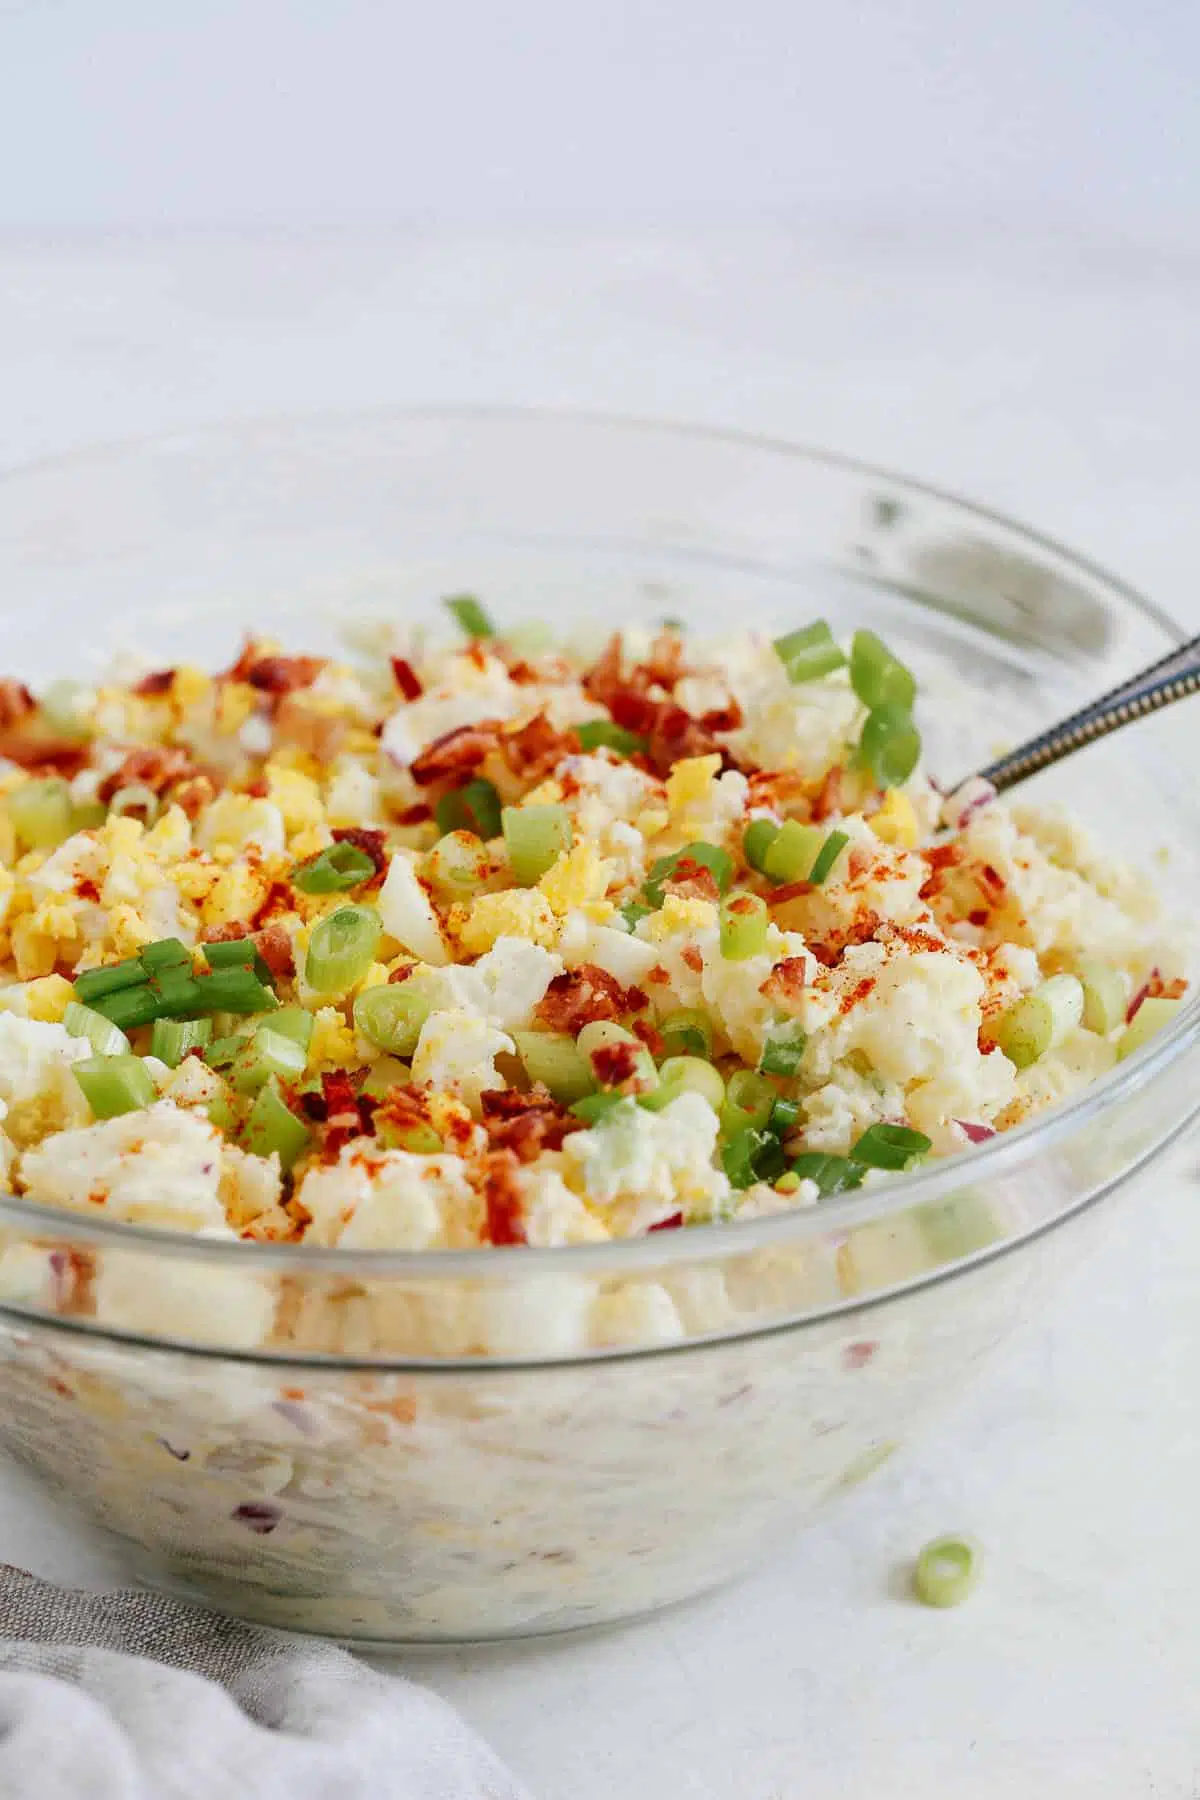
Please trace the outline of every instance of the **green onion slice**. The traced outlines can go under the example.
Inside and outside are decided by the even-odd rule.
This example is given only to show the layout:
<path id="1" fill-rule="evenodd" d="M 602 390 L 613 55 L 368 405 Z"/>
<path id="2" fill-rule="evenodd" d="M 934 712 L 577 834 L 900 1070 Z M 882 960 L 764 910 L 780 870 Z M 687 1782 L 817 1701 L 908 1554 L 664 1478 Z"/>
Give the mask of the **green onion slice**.
<path id="1" fill-rule="evenodd" d="M 347 891 L 375 875 L 375 863 L 367 853 L 349 841 L 339 841 L 325 848 L 316 855 L 294 868 L 290 878 L 293 885 L 303 893 L 315 895 Z"/>
<path id="2" fill-rule="evenodd" d="M 726 960 L 743 961 L 758 955 L 765 949 L 769 919 L 769 912 L 765 901 L 758 895 L 743 892 L 726 897 L 720 907 L 719 937 L 720 953 Z"/>
<path id="3" fill-rule="evenodd" d="M 829 835 L 821 847 L 813 864 L 807 879 L 814 885 L 820 886 L 828 876 L 842 851 L 850 841 L 847 833 L 835 829 Z"/>
<path id="4" fill-rule="evenodd" d="M 365 975 L 373 960 L 382 932 L 380 916 L 374 909 L 358 905 L 346 905 L 320 921 L 311 937 L 305 963 L 305 980 L 310 988 L 321 994 L 343 994 Z"/>
<path id="5" fill-rule="evenodd" d="M 782 883 L 809 880 L 811 871 L 823 845 L 824 835 L 819 827 L 788 819 L 778 830 L 765 852 L 763 859 L 763 871 L 772 882 Z"/>
<path id="6" fill-rule="evenodd" d="M 682 864 L 692 862 L 707 868 L 713 876 L 719 892 L 723 894 L 728 888 L 733 877 L 734 865 L 729 853 L 722 848 L 704 841 L 696 841 L 686 845 L 679 851 L 659 859 L 653 864 L 645 881 L 643 891 L 647 900 L 656 908 L 662 905 L 665 883 L 675 876 Z"/>
<path id="7" fill-rule="evenodd" d="M 865 1168 L 846 1157 L 830 1153 L 805 1152 L 794 1159 L 791 1165 L 792 1172 L 801 1179 L 816 1182 L 821 1198 L 828 1198 L 840 1193 L 852 1190 L 860 1186 L 865 1174 Z"/>
<path id="8" fill-rule="evenodd" d="M 623 921 L 628 932 L 633 933 L 640 920 L 651 915 L 656 910 L 653 906 L 637 900 L 631 900 L 622 904 L 618 909 L 619 914 Z"/>
<path id="9" fill-rule="evenodd" d="M 565 808 L 556 803 L 502 808 L 502 828 L 514 881 L 521 887 L 533 887 L 571 844 L 572 833 L 570 817 Z"/>
<path id="10" fill-rule="evenodd" d="M 772 1083 L 756 1072 L 741 1068 L 729 1077 L 721 1120 L 723 1133 L 730 1135 L 746 1128 L 761 1128 L 766 1126 L 778 1093 Z"/>
<path id="11" fill-rule="evenodd" d="M 487 612 L 477 598 L 469 595 L 448 597 L 443 603 L 466 635 L 473 639 L 483 639 L 495 636 L 495 627 Z"/>
<path id="12" fill-rule="evenodd" d="M 130 1042 L 126 1034 L 102 1014 L 76 1001 L 70 1001 L 66 1007 L 62 1022 L 65 1029 L 71 1036 L 87 1039 L 96 1057 L 102 1057 L 128 1053 L 130 1049 Z"/>
<path id="13" fill-rule="evenodd" d="M 283 1098 L 277 1080 L 271 1076 L 260 1089 L 250 1112 L 245 1131 L 246 1146 L 252 1153 L 265 1157 L 278 1154 L 282 1170 L 288 1171 L 307 1146 L 311 1136 L 309 1129 L 290 1109 Z"/>
<path id="14" fill-rule="evenodd" d="M 1025 1068 L 1036 1062 L 1063 1041 L 1065 1037 L 1082 1022 L 1085 1002 L 1084 989 L 1074 975 L 1062 974 L 1051 977 L 1009 1009 L 1000 1022 L 995 1036 L 999 1049 L 1019 1068 Z"/>
<path id="15" fill-rule="evenodd" d="M 303 1074 L 306 1062 L 306 1050 L 292 1038 L 274 1031 L 268 1026 L 261 1026 L 247 1039 L 231 1069 L 231 1080 L 236 1091 L 244 1095 L 256 1094 L 271 1076 L 293 1081 Z"/>
<path id="16" fill-rule="evenodd" d="M 160 998 L 146 981 L 138 985 L 126 987 L 93 997 L 88 1002 L 91 1007 L 123 1031 L 128 1032 L 150 1023 L 163 1014 Z"/>
<path id="17" fill-rule="evenodd" d="M 154 1021 L 149 1054 L 176 1069 L 192 1049 L 208 1047 L 212 1038 L 212 1021 L 208 1018 L 181 1020 L 159 1018 Z"/>
<path id="18" fill-rule="evenodd" d="M 981 1571 L 981 1551 L 971 1539 L 947 1535 L 932 1540 L 923 1547 L 918 1556 L 913 1570 L 913 1588 L 918 1599 L 925 1605 L 942 1608 L 957 1606 L 968 1597 L 976 1585 Z"/>
<path id="19" fill-rule="evenodd" d="M 914 1159 L 928 1152 L 932 1148 L 931 1140 L 924 1134 L 907 1127 L 885 1123 L 875 1123 L 868 1128 L 851 1148 L 851 1160 L 870 1167 L 892 1171 L 900 1171 L 907 1168 Z"/>
<path id="20" fill-rule="evenodd" d="M 169 968 L 186 968 L 190 973 L 192 966 L 192 954 L 178 938 L 166 938 L 143 946 L 138 957 L 148 976 L 156 975 L 159 971 Z"/>
<path id="21" fill-rule="evenodd" d="M 765 872 L 765 857 L 781 827 L 771 819 L 755 818 L 744 830 L 742 845 L 744 857 L 749 866 L 760 872 Z"/>
<path id="22" fill-rule="evenodd" d="M 144 1063 L 139 1057 L 127 1053 L 109 1056 L 99 1056 L 73 1063 L 72 1071 L 96 1118 L 103 1120 L 148 1107 L 156 1098 L 154 1083 Z"/>
<path id="23" fill-rule="evenodd" d="M 627 1097 L 617 1092 L 606 1091 L 587 1095 L 574 1103 L 569 1107 L 570 1112 L 590 1126 L 600 1123 L 607 1118 L 620 1106 L 631 1104 Z"/>
<path id="24" fill-rule="evenodd" d="M 138 956 L 117 963 L 84 971 L 76 975 L 74 982 L 75 992 L 80 1002 L 91 1006 L 97 1000 L 118 991 L 143 986 L 147 979 L 147 971 Z"/>
<path id="25" fill-rule="evenodd" d="M 720 1114 L 725 1098 L 725 1083 L 720 1073 L 712 1063 L 700 1057 L 683 1055 L 667 1057 L 659 1066 L 659 1087 L 650 1094 L 641 1096 L 639 1103 L 652 1110 L 660 1110 L 684 1093 L 691 1092 L 699 1094 L 716 1113 Z"/>
<path id="26" fill-rule="evenodd" d="M 901 785 L 913 772 L 920 757 L 921 739 L 910 714 L 905 710 L 892 706 L 881 706 L 870 711 L 863 726 L 859 744 L 859 757 L 880 786 L 886 788 Z"/>
<path id="27" fill-rule="evenodd" d="M 139 817 L 147 828 L 156 823 L 160 810 L 160 800 L 158 794 L 145 784 L 131 784 L 117 790 L 109 803 L 109 815 L 114 816 L 129 815 Z"/>
<path id="28" fill-rule="evenodd" d="M 567 1034 L 513 1030 L 512 1036 L 519 1058 L 531 1082 L 544 1085 L 553 1098 L 565 1104 L 572 1104 L 592 1092 L 596 1085 L 592 1068 L 587 1056 Z"/>
<path id="29" fill-rule="evenodd" d="M 433 1007 L 420 985 L 419 976 L 403 982 L 377 985 L 363 990 L 355 999 L 353 1013 L 355 1028 L 375 1046 L 394 1056 L 409 1057 L 416 1048 L 421 1030 Z"/>
<path id="30" fill-rule="evenodd" d="M 307 1052 L 313 1035 L 314 1025 L 313 1015 L 301 1006 L 286 1006 L 272 1012 L 269 1021 L 270 1031 L 289 1037 Z"/>
<path id="31" fill-rule="evenodd" d="M 66 781 L 57 777 L 27 780 L 7 796 L 7 809 L 18 841 L 23 848 L 32 850 L 53 849 L 71 835 L 74 828 L 74 810 L 70 790 Z"/>
<path id="32" fill-rule="evenodd" d="M 711 1055 L 713 1036 L 711 1021 L 707 1015 L 698 1009 L 677 1009 L 666 1015 L 662 1021 L 660 1031 L 668 1055 L 707 1058 Z"/>
<path id="33" fill-rule="evenodd" d="M 252 969 L 236 965 L 216 969 L 195 979 L 198 1003 L 195 1008 L 196 1014 L 226 1012 L 241 1016 L 248 1016 L 275 1011 L 280 1005 L 273 990 L 259 981 Z"/>
<path id="34" fill-rule="evenodd" d="M 261 983 L 268 985 L 274 983 L 271 973 L 251 937 L 204 944 L 203 949 L 210 968 L 214 970 L 235 967 L 250 968 Z"/>
<path id="35" fill-rule="evenodd" d="M 40 706 L 44 722 L 55 735 L 82 741 L 94 735 L 91 714 L 96 698 L 94 690 L 79 682 L 67 679 L 61 679 L 50 683 L 41 697 Z"/>
<path id="36" fill-rule="evenodd" d="M 1085 960 L 1079 964 L 1077 972 L 1083 991 L 1082 1023 L 1087 1030 L 1106 1036 L 1124 1024 L 1130 989 L 1129 978 L 1123 970 L 1094 960 Z"/>
<path id="37" fill-rule="evenodd" d="M 820 678 L 843 666 L 846 660 L 826 621 L 822 619 L 807 627 L 793 631 L 775 640 L 773 646 L 793 685 Z"/>
<path id="38" fill-rule="evenodd" d="M 721 1154 L 724 1171 L 732 1187 L 739 1190 L 750 1186 L 760 1179 L 759 1164 L 764 1152 L 778 1151 L 778 1142 L 765 1128 L 748 1126 L 734 1131 L 723 1144 Z"/>
<path id="39" fill-rule="evenodd" d="M 1144 1046 L 1154 1034 L 1176 1016 L 1184 1002 L 1182 998 L 1148 997 L 1142 1001 L 1129 1025 L 1125 1028 L 1117 1044 L 1118 1059 L 1123 1060 Z"/>
<path id="40" fill-rule="evenodd" d="M 586 721 L 575 726 L 574 730 L 582 748 L 586 753 L 602 748 L 606 748 L 623 757 L 645 752 L 649 744 L 645 737 L 621 727 L 611 720 L 598 719 Z"/>
<path id="41" fill-rule="evenodd" d="M 853 636 L 850 658 L 850 677 L 855 693 L 870 710 L 890 706 L 906 712 L 911 711 L 916 695 L 916 682 L 910 671 L 889 650 L 875 632 L 861 628 Z"/>
<path id="42" fill-rule="evenodd" d="M 807 1033 L 797 1026 L 786 1032 L 766 1039 L 758 1068 L 762 1073 L 783 1076 L 794 1076 L 799 1069 L 807 1044 Z"/>
<path id="43" fill-rule="evenodd" d="M 443 836 L 456 831 L 468 831 L 485 841 L 500 835 L 502 827 L 502 810 L 498 792 L 493 783 L 483 778 L 475 778 L 462 787 L 441 796 L 435 808 L 435 817 L 438 829 Z"/>

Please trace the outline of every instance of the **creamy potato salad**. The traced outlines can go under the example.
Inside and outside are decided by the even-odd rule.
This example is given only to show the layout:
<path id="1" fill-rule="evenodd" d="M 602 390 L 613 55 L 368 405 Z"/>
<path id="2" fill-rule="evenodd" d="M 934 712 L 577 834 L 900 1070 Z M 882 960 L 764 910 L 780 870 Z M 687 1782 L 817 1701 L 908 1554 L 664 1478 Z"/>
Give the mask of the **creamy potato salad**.
<path id="1" fill-rule="evenodd" d="M 922 768 L 914 676 L 870 630 L 840 642 L 820 620 L 774 640 L 749 631 L 702 644 L 674 625 L 620 632 L 588 651 L 497 628 L 477 600 L 449 601 L 458 636 L 447 643 L 397 629 L 340 663 L 254 639 L 216 676 L 184 663 L 89 688 L 58 682 L 38 698 L 14 680 L 0 684 L 0 1165 L 13 1190 L 54 1207 L 211 1236 L 374 1250 L 585 1244 L 805 1207 L 1004 1131 L 1103 1075 L 1178 1007 L 1185 983 L 1148 884 L 1107 861 L 1070 821 L 1004 805 L 981 784 L 946 797 Z M 287 1295 L 250 1275 L 146 1289 L 120 1263 L 17 1245 L 0 1254 L 0 1293 L 165 1329 L 217 1305 L 232 1319 L 225 1341 L 285 1344 L 297 1321 Z M 587 1319 L 563 1318 L 563 1343 L 622 1341 L 620 1290 L 587 1299 Z M 376 1319 L 356 1328 L 389 1343 L 389 1325 Z M 457 1349 L 494 1337 L 476 1322 Z"/>

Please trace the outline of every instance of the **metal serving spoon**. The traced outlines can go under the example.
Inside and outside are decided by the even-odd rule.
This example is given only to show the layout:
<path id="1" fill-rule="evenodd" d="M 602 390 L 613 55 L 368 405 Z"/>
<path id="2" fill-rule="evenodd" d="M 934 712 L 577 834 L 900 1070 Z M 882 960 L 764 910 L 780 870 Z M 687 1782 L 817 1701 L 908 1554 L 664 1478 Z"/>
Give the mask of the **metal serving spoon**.
<path id="1" fill-rule="evenodd" d="M 1174 702 L 1200 691 L 1200 637 L 1196 637 L 1045 731 L 978 771 L 975 778 L 989 783 L 998 793 L 1012 786 L 1126 724 L 1145 717 Z"/>

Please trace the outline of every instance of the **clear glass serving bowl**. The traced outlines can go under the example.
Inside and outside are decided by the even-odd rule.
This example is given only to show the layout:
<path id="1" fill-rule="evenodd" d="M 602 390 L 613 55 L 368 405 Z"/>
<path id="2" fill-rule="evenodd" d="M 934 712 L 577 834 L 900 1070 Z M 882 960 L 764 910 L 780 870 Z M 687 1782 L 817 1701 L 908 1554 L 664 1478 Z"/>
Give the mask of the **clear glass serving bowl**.
<path id="1" fill-rule="evenodd" d="M 1039 1309 L 1056 1273 L 1082 1256 L 1112 1194 L 1146 1169 L 1200 1106 L 1200 1002 L 1190 1001 L 1170 1028 L 1085 1095 L 968 1154 L 792 1216 L 596 1246 L 419 1254 L 345 1252 L 218 1242 L 110 1224 L 0 1197 L 4 1242 L 55 1245 L 51 1268 L 123 1258 L 130 1288 L 166 1296 L 180 1323 L 177 1339 L 100 1329 L 83 1304 L 64 1311 L 51 1280 L 0 1309 L 0 1442 L 123 1544 L 136 1575 L 252 1619 L 371 1642 L 466 1639 L 579 1627 L 647 1611 L 732 1576 L 866 1475 L 971 1380 L 988 1352 Z M 478 590 L 502 618 L 543 616 L 562 626 L 665 614 L 705 626 L 869 623 L 903 646 L 922 674 L 929 767 L 948 781 L 1178 641 L 1175 627 L 1109 575 L 1008 521 L 893 475 L 789 446 L 656 425 L 518 413 L 385 414 L 235 425 L 53 462 L 0 478 L 0 580 L 7 605 L 4 671 L 38 681 L 135 647 L 153 661 L 227 659 L 247 625 L 321 648 L 352 618 L 430 608 L 445 591 Z M 1198 802 L 1177 708 L 1098 747 L 1032 791 L 1065 796 L 1117 846 L 1185 895 L 1193 878 Z M 621 1295 L 629 1342 L 619 1350 L 575 1355 L 573 1321 L 599 1288 Z M 278 1351 L 238 1350 L 240 1307 L 266 1289 L 288 1334 Z M 664 1289 L 683 1328 L 661 1334 Z"/>

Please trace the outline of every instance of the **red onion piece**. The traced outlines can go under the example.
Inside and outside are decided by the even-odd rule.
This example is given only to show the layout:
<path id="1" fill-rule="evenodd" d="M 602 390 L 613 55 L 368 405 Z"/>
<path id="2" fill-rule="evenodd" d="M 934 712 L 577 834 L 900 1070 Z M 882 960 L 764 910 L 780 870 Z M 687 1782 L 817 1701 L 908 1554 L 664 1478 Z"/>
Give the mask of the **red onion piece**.
<path id="1" fill-rule="evenodd" d="M 653 1232 L 676 1229 L 683 1226 L 683 1215 L 680 1210 L 647 1227 L 649 1232 Z"/>
<path id="2" fill-rule="evenodd" d="M 240 1504 L 233 1511 L 230 1517 L 245 1524 L 253 1532 L 258 1535 L 266 1535 L 272 1532 L 282 1520 L 282 1509 L 276 1504 L 269 1502 L 249 1502 Z"/>
<path id="3" fill-rule="evenodd" d="M 956 1119 L 952 1122 L 967 1138 L 970 1143 L 979 1144 L 989 1140 L 998 1134 L 994 1128 L 981 1123 Z"/>
<path id="4" fill-rule="evenodd" d="M 1124 1020 L 1127 1025 L 1133 1020 L 1145 1000 L 1149 997 L 1152 990 L 1159 977 L 1159 971 L 1157 967 L 1151 970 L 1149 977 L 1135 992 L 1129 1002 Z"/>
<path id="5" fill-rule="evenodd" d="M 982 778 L 971 777 L 944 800 L 941 809 L 941 818 L 944 824 L 954 830 L 962 830 L 973 814 L 996 799 L 997 791 L 993 785 Z"/>

